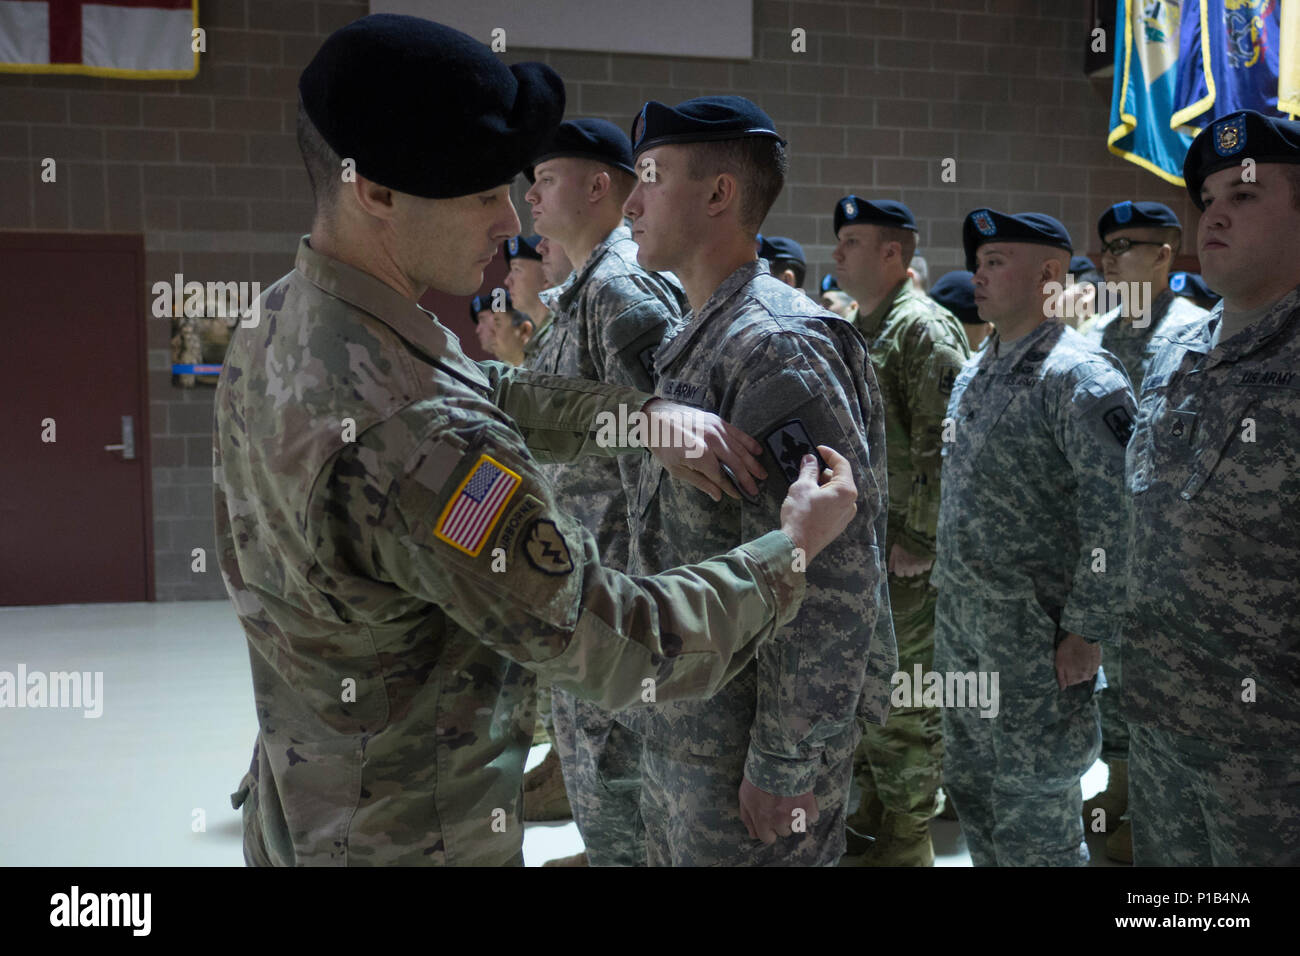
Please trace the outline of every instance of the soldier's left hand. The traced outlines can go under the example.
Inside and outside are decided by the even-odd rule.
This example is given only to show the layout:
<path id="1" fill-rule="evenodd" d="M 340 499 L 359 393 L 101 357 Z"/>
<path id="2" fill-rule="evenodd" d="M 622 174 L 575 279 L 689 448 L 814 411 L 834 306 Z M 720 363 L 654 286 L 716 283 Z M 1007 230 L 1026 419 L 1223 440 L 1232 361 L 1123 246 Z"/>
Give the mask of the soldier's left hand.
<path id="1" fill-rule="evenodd" d="M 755 786 L 743 777 L 739 792 L 740 816 L 751 838 L 758 839 L 769 845 L 775 843 L 778 836 L 785 837 L 792 835 L 797 810 L 803 812 L 797 815 L 808 824 L 815 824 L 819 818 L 818 805 L 813 791 L 791 797 L 773 795 Z"/>
<path id="2" fill-rule="evenodd" d="M 891 548 L 888 559 L 888 571 L 900 577 L 914 577 L 930 569 L 933 564 L 933 559 L 918 558 L 900 544 L 896 542 Z"/>
<path id="3" fill-rule="evenodd" d="M 759 490 L 755 479 L 766 479 L 767 473 L 755 456 L 762 454 L 762 446 L 746 433 L 710 412 L 656 398 L 646 404 L 643 410 L 650 419 L 650 438 L 658 441 L 649 448 L 673 477 L 687 482 L 705 492 L 717 503 L 724 493 L 733 498 L 740 498 L 742 492 L 756 498 Z M 724 464 L 740 483 L 740 490 L 722 473 Z"/>
<path id="4" fill-rule="evenodd" d="M 1101 664 L 1101 645 L 1087 642 L 1082 636 L 1071 632 L 1067 634 L 1056 649 L 1055 664 L 1058 683 L 1061 690 L 1073 685 L 1094 679 Z"/>

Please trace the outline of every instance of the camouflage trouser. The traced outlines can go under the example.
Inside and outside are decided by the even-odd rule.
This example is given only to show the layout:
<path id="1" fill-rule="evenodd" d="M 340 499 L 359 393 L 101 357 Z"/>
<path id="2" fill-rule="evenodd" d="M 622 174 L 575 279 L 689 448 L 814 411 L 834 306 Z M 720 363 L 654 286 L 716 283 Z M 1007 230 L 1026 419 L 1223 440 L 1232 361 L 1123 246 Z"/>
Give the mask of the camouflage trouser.
<path id="1" fill-rule="evenodd" d="M 556 687 L 551 690 L 555 745 L 560 759 L 566 792 L 591 866 L 646 866 L 645 830 L 640 811 L 641 770 L 640 765 L 642 744 L 640 736 L 614 719 L 612 713 Z"/>
<path id="2" fill-rule="evenodd" d="M 859 734 L 856 725 L 827 743 L 813 791 L 818 805 L 818 823 L 807 822 L 806 831 L 779 838 L 771 846 L 749 837 L 739 813 L 739 794 L 747 749 L 742 746 L 726 756 L 705 756 L 666 746 L 648 738 L 642 756 L 642 814 L 645 820 L 649 865 L 654 866 L 836 866 L 845 849 L 845 814 L 852 769 L 852 757 Z"/>
<path id="3" fill-rule="evenodd" d="M 1082 866 L 1090 860 L 1083 832 L 1081 777 L 1099 757 L 1100 728 L 1092 681 L 1058 690 L 1055 673 L 1056 622 L 1032 599 L 992 599 L 962 594 L 957 589 L 941 587 L 936 609 L 935 670 L 941 672 L 998 673 L 998 715 L 983 718 L 979 707 L 944 707 L 942 717 L 944 740 L 943 786 L 955 804 L 974 866 Z"/>
<path id="4" fill-rule="evenodd" d="M 934 708 L 891 708 L 886 725 L 867 724 L 855 758 L 855 774 L 862 791 L 862 807 L 875 795 L 887 812 L 924 821 L 934 815 L 940 782 L 943 746 L 940 710 Z M 900 670 L 910 675 L 917 663 L 926 671 L 932 670 L 934 649 L 934 617 L 937 592 L 929 586 L 925 574 L 908 580 L 890 574 L 889 585 Z"/>
<path id="5" fill-rule="evenodd" d="M 1300 756 L 1293 751 L 1248 752 L 1141 724 L 1132 724 L 1129 778 L 1134 864 L 1150 866 L 1300 866 Z"/>
<path id="6" fill-rule="evenodd" d="M 1098 696 L 1098 706 L 1100 714 L 1102 731 L 1102 760 L 1128 760 L 1130 738 L 1128 725 L 1121 715 L 1122 671 L 1122 648 L 1108 644 L 1103 647 L 1103 666 L 1107 687 Z"/>
<path id="7" fill-rule="evenodd" d="M 545 737 L 554 747 L 555 739 L 551 686 L 547 680 L 539 679 L 537 683 L 537 694 L 536 698 L 538 721 L 545 732 Z M 534 731 L 534 746 L 542 743 L 542 733 Z"/>

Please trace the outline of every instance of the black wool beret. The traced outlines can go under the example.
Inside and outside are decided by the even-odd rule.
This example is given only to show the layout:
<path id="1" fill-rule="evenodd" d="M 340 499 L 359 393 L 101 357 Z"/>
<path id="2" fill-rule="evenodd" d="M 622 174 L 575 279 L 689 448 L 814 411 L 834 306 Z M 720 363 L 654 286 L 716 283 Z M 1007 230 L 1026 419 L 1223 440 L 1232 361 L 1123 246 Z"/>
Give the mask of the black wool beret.
<path id="1" fill-rule="evenodd" d="M 1005 214 L 989 209 L 979 209 L 968 214 L 963 225 L 963 243 L 965 251 L 967 269 L 973 272 L 976 268 L 976 251 L 980 246 L 989 242 L 1023 243 L 1045 245 L 1060 248 L 1072 254 L 1073 246 L 1067 230 L 1058 220 L 1046 214 L 1034 213 Z"/>
<path id="2" fill-rule="evenodd" d="M 495 312 L 492 305 L 492 295 L 476 295 L 471 299 L 470 308 L 470 312 L 471 320 L 476 322 L 479 314 L 484 311 L 491 311 Z M 513 307 L 512 301 L 508 292 L 504 296 L 504 300 L 503 311 L 510 311 Z"/>
<path id="3" fill-rule="evenodd" d="M 1146 201 L 1141 202 L 1123 201 L 1108 208 L 1098 221 L 1098 233 L 1103 242 L 1110 233 L 1122 229 L 1140 227 L 1169 227 L 1181 229 L 1181 223 L 1172 209 L 1162 203 Z"/>
<path id="4" fill-rule="evenodd" d="M 833 273 L 828 273 L 823 276 L 820 285 L 820 290 L 824 293 L 833 290 L 841 290 Z"/>
<path id="5" fill-rule="evenodd" d="M 779 259 L 784 260 L 792 260 L 806 267 L 806 260 L 804 252 L 800 244 L 792 239 L 784 237 L 762 236 L 761 234 L 757 237 L 759 241 L 759 256 L 770 261 Z"/>
<path id="6" fill-rule="evenodd" d="M 1219 295 L 1208 287 L 1203 277 L 1197 273 L 1179 272 L 1170 275 L 1170 289 L 1177 295 L 1195 299 L 1221 299 Z"/>
<path id="7" fill-rule="evenodd" d="M 774 138 L 783 145 L 787 142 L 778 134 L 770 117 L 751 101 L 740 96 L 720 95 L 691 99 L 672 107 L 657 101 L 646 101 L 633 123 L 630 135 L 634 155 L 657 145 L 727 140 L 754 137 Z"/>
<path id="8" fill-rule="evenodd" d="M 299 92 L 304 109 L 321 135 L 340 157 L 354 159 L 357 173 L 392 189 L 426 198 L 451 198 L 491 189 L 507 183 L 531 161 L 562 119 L 565 99 L 563 83 L 556 72 L 541 63 L 503 64 L 486 45 L 459 31 L 427 19 L 393 14 L 373 14 L 352 22 L 329 35 L 300 77 Z"/>
<path id="9" fill-rule="evenodd" d="M 1183 166 L 1183 173 L 1188 193 L 1199 209 L 1204 209 L 1200 193 L 1205 179 L 1213 173 L 1229 167 L 1240 167 L 1243 160 L 1249 158 L 1258 164 L 1277 163 L 1300 164 L 1300 121 L 1271 117 L 1252 110 L 1241 110 L 1216 120 L 1193 139 Z"/>
<path id="10" fill-rule="evenodd" d="M 964 324 L 978 325 L 984 322 L 979 316 L 974 299 L 973 274 L 968 271 L 952 271 L 941 277 L 934 285 L 929 293 L 931 298 L 954 315 Z"/>
<path id="11" fill-rule="evenodd" d="M 1069 268 L 1070 273 L 1076 276 L 1076 277 L 1085 273 L 1099 271 L 1091 259 L 1085 256 L 1075 256 L 1070 259 Z"/>
<path id="12" fill-rule="evenodd" d="M 869 200 L 850 194 L 837 202 L 834 212 L 834 234 L 838 237 L 839 230 L 846 224 L 866 224 L 908 229 L 918 231 L 913 215 L 908 207 L 900 202 L 889 200 Z"/>
<path id="13" fill-rule="evenodd" d="M 537 249 L 542 237 L 538 235 L 524 236 L 520 235 L 511 238 L 503 244 L 505 261 L 508 266 L 512 259 L 519 258 L 533 260 L 541 262 L 543 258 Z"/>
<path id="14" fill-rule="evenodd" d="M 567 120 L 560 124 L 553 135 L 541 148 L 539 153 L 524 171 L 530 183 L 534 181 L 534 168 L 547 160 L 562 157 L 572 157 L 592 159 L 635 174 L 631 145 L 626 134 L 616 125 L 606 120 L 593 118 L 582 118 L 574 120 Z"/>

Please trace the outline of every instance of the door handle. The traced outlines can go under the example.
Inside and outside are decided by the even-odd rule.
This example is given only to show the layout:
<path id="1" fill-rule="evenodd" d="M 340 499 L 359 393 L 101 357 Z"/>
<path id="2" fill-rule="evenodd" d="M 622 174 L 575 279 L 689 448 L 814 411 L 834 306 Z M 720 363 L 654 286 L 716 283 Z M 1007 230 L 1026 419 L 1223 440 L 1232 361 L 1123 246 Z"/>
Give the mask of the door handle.
<path id="1" fill-rule="evenodd" d="M 112 444 L 104 446 L 105 450 L 122 452 L 122 460 L 136 460 L 133 416 L 125 415 L 121 417 L 121 427 L 122 441 L 118 444 Z"/>

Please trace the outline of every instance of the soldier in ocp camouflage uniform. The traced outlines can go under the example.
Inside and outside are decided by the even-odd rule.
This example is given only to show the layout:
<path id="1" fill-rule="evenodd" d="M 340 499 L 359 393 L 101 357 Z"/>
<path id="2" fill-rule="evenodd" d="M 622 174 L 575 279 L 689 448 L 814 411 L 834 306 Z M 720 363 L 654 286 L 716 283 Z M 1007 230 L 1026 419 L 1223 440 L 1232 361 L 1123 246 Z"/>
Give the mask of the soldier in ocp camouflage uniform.
<path id="1" fill-rule="evenodd" d="M 577 267 L 571 280 L 544 300 L 555 312 L 554 330 L 529 361 L 537 371 L 653 390 L 652 355 L 668 330 L 680 319 L 682 293 L 673 278 L 644 270 L 636 261 L 637 248 L 622 220 L 622 203 L 635 181 L 627 135 L 607 120 L 580 119 L 563 123 L 526 173 L 532 185 L 525 198 L 532 204 L 535 228 L 550 242 L 558 243 Z M 552 695 L 553 718 L 565 785 L 590 865 L 645 865 L 645 838 L 640 813 L 640 739 L 609 712 L 558 689 Z M 628 495 L 635 486 L 636 462 L 627 455 L 620 459 L 590 459 L 550 469 L 560 506 L 579 516 L 595 537 L 605 566 L 626 571 L 629 551 Z M 593 204 L 593 185 L 607 192 Z"/>
<path id="2" fill-rule="evenodd" d="M 836 277 L 840 286 L 863 305 L 852 319 L 866 339 L 883 398 L 890 495 L 887 539 L 888 581 L 900 671 L 910 676 L 918 664 L 927 673 L 933 667 L 935 591 L 925 574 L 933 563 L 939 504 L 942 425 L 955 379 L 970 352 L 956 317 L 914 287 L 908 268 L 915 252 L 917 227 L 911 212 L 904 204 L 888 200 L 868 201 L 852 194 L 838 201 L 834 212 Z M 932 865 L 934 857 L 928 822 L 935 812 L 942 765 L 942 728 L 938 709 L 918 707 L 893 708 L 885 726 L 867 726 L 859 746 L 856 773 L 863 793 L 861 807 L 851 820 L 850 852 L 862 852 L 861 837 L 874 837 L 859 862 L 867 866 Z"/>
<path id="3" fill-rule="evenodd" d="M 497 243 L 520 228 L 506 185 L 560 121 L 564 91 L 559 77 L 542 64 L 502 65 L 486 46 L 455 30 L 411 16 L 377 15 L 358 20 L 330 36 L 300 78 L 299 140 L 319 207 L 311 238 L 300 243 L 295 269 L 263 294 L 258 327 L 237 329 L 217 391 L 214 466 L 217 544 L 222 574 L 248 640 L 260 730 L 252 766 L 231 802 L 243 809 L 248 863 L 286 865 L 521 863 L 522 834 L 516 806 L 533 722 L 533 671 L 611 708 L 636 704 L 648 679 L 663 698 L 711 694 L 749 662 L 760 641 L 796 613 L 805 585 L 787 558 L 797 541 L 817 552 L 848 521 L 852 484 L 838 458 L 836 479 L 819 489 L 808 466 L 789 497 L 790 517 L 782 529 L 699 566 L 637 581 L 601 566 L 592 536 L 560 509 L 529 450 L 555 461 L 595 452 L 595 413 L 651 397 L 624 387 L 535 375 L 465 358 L 454 335 L 415 303 L 431 280 L 456 295 L 476 287 Z M 758 445 L 707 415 L 691 426 L 710 446 L 694 467 L 678 450 L 659 450 L 677 473 L 713 490 L 722 464 L 741 471 L 743 489 L 764 469 L 735 448 Z M 465 110 L 429 123 L 427 89 L 455 90 Z M 340 152 L 356 159 L 356 182 L 339 183 Z M 372 258 L 374 275 L 325 252 Z M 655 400 L 645 406 L 653 416 L 682 413 Z"/>
<path id="4" fill-rule="evenodd" d="M 1205 322 L 1158 334 L 1157 349 L 1146 374 L 1126 471 L 1131 500 L 1130 615 L 1124 633 L 1126 683 L 1123 703 L 1130 730 L 1130 777 L 1134 862 L 1139 865 L 1190 866 L 1297 865 L 1300 861 L 1300 538 L 1300 124 L 1243 110 L 1215 121 L 1193 141 L 1183 168 L 1188 192 L 1202 212 L 1198 229 L 1198 253 L 1206 280 L 1225 297 Z"/>
<path id="5" fill-rule="evenodd" d="M 1123 453 L 1132 425 L 1133 400 L 1124 374 L 1113 358 L 1056 320 L 1044 320 L 1049 297 L 1043 286 L 1060 280 L 1069 265 L 1070 239 L 1063 226 L 1050 217 L 1033 213 L 1011 216 L 984 209 L 968 215 L 962 234 L 981 315 L 997 328 L 982 352 L 967 362 L 954 387 L 948 411 L 953 441 L 945 444 L 937 559 L 932 578 L 940 593 L 936 611 L 935 668 L 938 673 L 974 673 L 990 683 L 997 674 L 996 710 L 949 700 L 943 711 L 945 792 L 954 800 L 975 866 L 1084 865 L 1089 860 L 1082 829 L 1080 776 L 1096 761 L 1101 739 L 1093 691 L 1101 655 L 1096 642 L 1116 639 L 1124 587 Z"/>
<path id="6" fill-rule="evenodd" d="M 1081 333 L 1120 360 L 1130 380 L 1135 396 L 1141 393 L 1143 377 L 1153 355 L 1154 337 L 1191 323 L 1201 323 L 1209 313 L 1169 289 L 1169 271 L 1181 245 L 1182 227 L 1175 213 L 1162 203 L 1125 201 L 1111 206 L 1098 220 L 1098 233 L 1103 245 L 1102 270 L 1107 283 L 1120 283 L 1122 301 L 1107 313 L 1092 318 L 1078 327 Z M 1114 831 L 1107 841 L 1108 856 L 1122 862 L 1132 862 L 1130 821 L 1121 819 L 1128 811 L 1128 728 L 1121 715 L 1122 673 L 1122 647 L 1109 648 L 1104 666 L 1107 687 L 1098 700 L 1102 726 L 1102 758 L 1110 768 L 1106 789 L 1085 803 L 1085 819 L 1090 824 L 1099 808 L 1104 812 L 1105 831 Z M 1140 301 L 1129 301 L 1135 283 L 1149 297 L 1146 314 L 1139 314 Z"/>
<path id="7" fill-rule="evenodd" d="M 849 530 L 818 565 L 809 567 L 804 611 L 755 664 L 706 704 L 660 704 L 632 715 L 643 733 L 642 803 L 650 865 L 835 865 L 844 851 L 844 821 L 859 714 L 879 723 L 888 709 L 888 679 L 898 663 L 883 579 L 886 480 L 880 395 L 863 340 L 850 323 L 816 306 L 807 296 L 771 275 L 754 253 L 754 231 L 781 187 L 785 147 L 767 116 L 747 99 L 727 96 L 693 99 L 673 108 L 651 101 L 644 106 L 633 130 L 639 166 L 647 170 L 626 204 L 643 265 L 697 277 L 685 283 L 694 310 L 656 355 L 657 394 L 734 418 L 764 442 L 769 473 L 790 475 L 803 454 L 822 443 L 846 450 L 860 490 L 859 509 Z M 776 486 L 745 502 L 686 498 L 646 461 L 633 510 L 633 573 L 653 573 L 744 539 L 780 511 Z M 731 202 L 725 210 L 707 218 L 690 185 L 724 175 L 731 178 Z M 705 248 L 715 259 L 704 267 Z"/>

